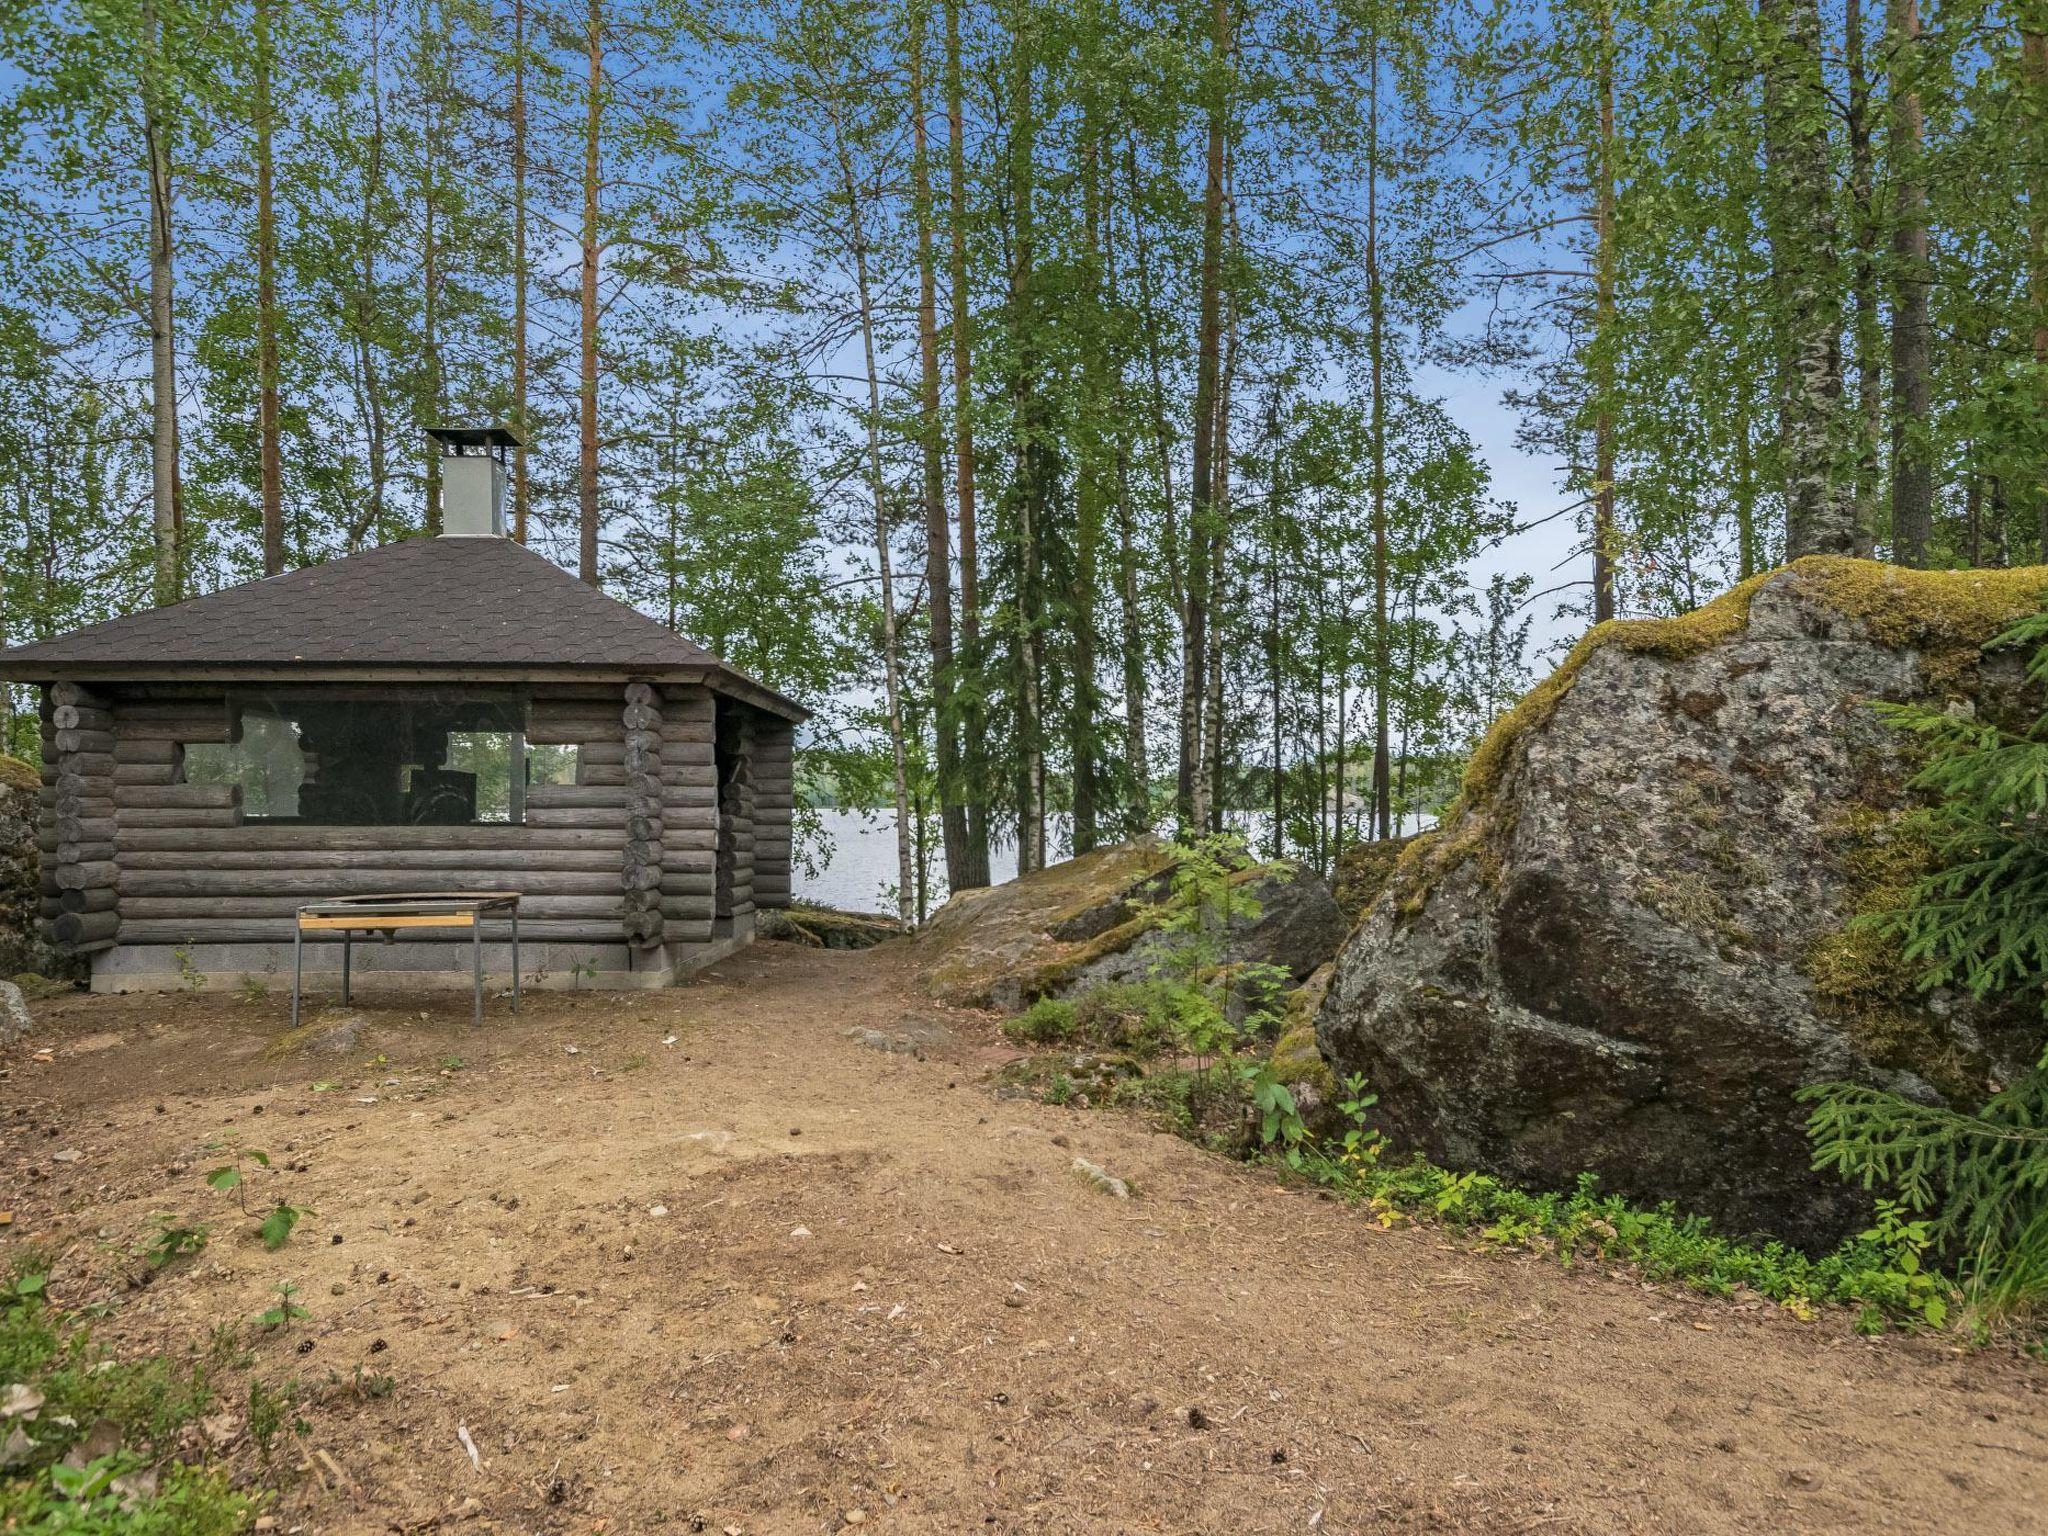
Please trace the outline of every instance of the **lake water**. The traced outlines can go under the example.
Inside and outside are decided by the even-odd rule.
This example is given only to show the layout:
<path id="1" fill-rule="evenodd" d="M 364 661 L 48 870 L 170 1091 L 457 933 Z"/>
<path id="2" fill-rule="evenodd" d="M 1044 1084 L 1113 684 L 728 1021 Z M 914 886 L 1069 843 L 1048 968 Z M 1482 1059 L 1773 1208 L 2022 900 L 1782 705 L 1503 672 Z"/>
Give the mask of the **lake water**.
<path id="1" fill-rule="evenodd" d="M 893 814 L 830 809 L 819 814 L 830 841 L 829 855 L 816 877 L 807 876 L 801 868 L 794 871 L 794 896 L 804 900 L 849 911 L 894 913 L 891 891 L 897 882 L 897 855 Z M 1016 851 L 1013 845 L 991 848 L 991 879 L 999 884 L 1016 876 Z M 1066 821 L 1056 816 L 1048 822 L 1049 858 L 1055 861 L 1068 857 Z M 1232 816 L 1232 826 L 1252 837 L 1262 850 L 1270 817 Z M 931 903 L 934 909 L 946 896 L 942 859 L 935 845 Z M 1434 818 L 1414 817 L 1403 831 L 1419 830 Z"/>

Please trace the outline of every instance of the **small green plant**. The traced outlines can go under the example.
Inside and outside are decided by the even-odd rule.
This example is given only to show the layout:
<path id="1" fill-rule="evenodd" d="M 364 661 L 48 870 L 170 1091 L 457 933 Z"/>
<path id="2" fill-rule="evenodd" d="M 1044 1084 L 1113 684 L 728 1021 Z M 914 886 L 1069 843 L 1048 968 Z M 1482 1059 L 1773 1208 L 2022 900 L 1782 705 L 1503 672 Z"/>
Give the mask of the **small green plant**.
<path id="1" fill-rule="evenodd" d="M 268 1250 L 276 1251 L 284 1245 L 299 1222 L 306 1216 L 318 1214 L 309 1208 L 296 1206 L 280 1199 L 259 1224 L 257 1229 L 258 1235 Z"/>
<path id="2" fill-rule="evenodd" d="M 1680 1213 L 1667 1203 L 1649 1210 L 1600 1191 L 1598 1177 L 1584 1173 L 1570 1191 L 1533 1192 L 1519 1189 L 1479 1172 L 1447 1170 L 1419 1157 L 1395 1160 L 1368 1121 L 1376 1100 L 1356 1073 L 1344 1081 L 1338 1109 L 1350 1125 L 1334 1144 L 1306 1137 L 1288 1162 L 1333 1192 L 1366 1205 L 1383 1228 L 1417 1217 L 1476 1232 L 1487 1242 L 1551 1254 L 1567 1265 L 1581 1255 L 1634 1265 L 1652 1280 L 1676 1282 L 1707 1294 L 1726 1295 L 1743 1286 L 1808 1319 L 1817 1300 L 1860 1307 L 1865 1328 L 1884 1328 L 1896 1320 L 1934 1328 L 1947 1323 L 1953 1287 L 1927 1263 L 1932 1237 L 1928 1224 L 1895 1204 L 1880 1204 L 1874 1226 L 1830 1253 L 1816 1258 L 1779 1242 L 1746 1243 L 1715 1234 L 1706 1219 Z"/>
<path id="3" fill-rule="evenodd" d="M 572 963 L 570 967 L 571 989 L 578 990 L 585 981 L 594 982 L 599 973 L 595 959 L 583 959 Z"/>
<path id="4" fill-rule="evenodd" d="M 139 1250 L 152 1269 L 162 1270 L 178 1258 L 198 1253 L 205 1247 L 209 1236 L 208 1230 L 204 1225 L 188 1224 L 159 1215 L 154 1236 Z"/>
<path id="5" fill-rule="evenodd" d="M 1044 1093 L 1044 1102 L 1056 1106 L 1065 1106 L 1075 1098 L 1078 1090 L 1073 1078 L 1065 1072 L 1059 1072 L 1052 1078 Z"/>
<path id="6" fill-rule="evenodd" d="M 343 1085 L 332 1080 L 318 1080 L 309 1085 L 309 1091 L 316 1094 L 322 1094 L 339 1090 Z"/>
<path id="7" fill-rule="evenodd" d="M 364 1367 L 359 1363 L 353 1367 L 353 1373 L 348 1385 L 357 1398 L 365 1400 L 375 1400 L 389 1397 L 396 1389 L 396 1378 L 388 1373 L 366 1372 Z"/>
<path id="8" fill-rule="evenodd" d="M 1298 1168 L 1302 1165 L 1303 1147 L 1307 1132 L 1291 1090 L 1274 1073 L 1269 1058 L 1238 1065 L 1240 1080 L 1247 1091 L 1253 1113 L 1256 1117 L 1259 1141 L 1262 1146 L 1276 1150 L 1291 1167 Z"/>
<path id="9" fill-rule="evenodd" d="M 1002 1031 L 1012 1039 L 1037 1044 L 1059 1044 L 1071 1039 L 1075 1032 L 1076 1009 L 1073 1003 L 1063 999 L 1048 996 L 1038 998 L 1022 1013 L 1006 1021 Z"/>
<path id="10" fill-rule="evenodd" d="M 181 1365 L 165 1354 L 134 1362 L 118 1359 L 96 1344 L 75 1314 L 51 1305 L 41 1272 L 17 1268 L 0 1288 L 0 1382 L 25 1386 L 41 1398 L 32 1421 L 10 1420 L 7 1470 L 0 1478 L 0 1529 L 49 1536 L 223 1536 L 246 1530 L 255 1511 L 252 1498 L 233 1489 L 225 1469 L 189 1463 L 191 1432 L 215 1402 L 204 1364 Z M 103 1421 L 115 1427 L 121 1450 L 87 1459 L 83 1442 Z"/>
<path id="11" fill-rule="evenodd" d="M 450 1073 L 462 1070 L 465 1065 L 464 1059 L 459 1055 L 452 1054 L 443 1057 L 439 1063 L 439 1070 Z"/>
<path id="12" fill-rule="evenodd" d="M 625 1058 L 620 1065 L 620 1072 L 633 1072 L 642 1070 L 648 1066 L 650 1059 L 644 1054 L 636 1053 Z"/>
<path id="13" fill-rule="evenodd" d="M 249 1429 L 262 1459 L 268 1463 L 275 1439 L 288 1423 L 295 1404 L 295 1395 L 290 1385 L 283 1389 L 275 1388 L 260 1379 L 251 1379 L 248 1390 L 247 1411 Z"/>
<path id="14" fill-rule="evenodd" d="M 205 1176 L 205 1182 L 217 1192 L 234 1194 L 244 1216 L 251 1214 L 247 1202 L 247 1179 L 255 1167 L 270 1168 L 271 1160 L 267 1151 L 244 1147 L 237 1135 L 229 1133 L 208 1144 L 207 1151 L 228 1157 L 226 1162 L 210 1170 Z"/>
<path id="15" fill-rule="evenodd" d="M 238 979 L 238 989 L 244 1001 L 253 1002 L 261 1001 L 268 995 L 268 983 L 261 978 L 245 972 Z"/>
<path id="16" fill-rule="evenodd" d="M 292 1322 L 310 1318 L 308 1310 L 294 1300 L 299 1288 L 291 1282 L 281 1282 L 276 1289 L 277 1300 L 268 1308 L 256 1315 L 255 1322 L 269 1332 L 287 1329 Z"/>
<path id="17" fill-rule="evenodd" d="M 189 992 L 197 992 L 204 988 L 206 981 L 205 973 L 198 968 L 188 947 L 180 946 L 173 949 L 173 955 L 180 979 L 180 987 Z"/>

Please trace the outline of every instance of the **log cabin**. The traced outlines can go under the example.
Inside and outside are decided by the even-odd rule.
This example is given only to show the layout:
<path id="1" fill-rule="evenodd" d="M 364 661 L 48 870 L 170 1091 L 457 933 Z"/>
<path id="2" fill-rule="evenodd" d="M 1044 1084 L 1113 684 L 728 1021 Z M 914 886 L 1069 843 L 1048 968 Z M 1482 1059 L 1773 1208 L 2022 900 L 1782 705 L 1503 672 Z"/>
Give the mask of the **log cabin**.
<path id="1" fill-rule="evenodd" d="M 448 890 L 518 890 L 525 985 L 660 987 L 749 941 L 756 911 L 790 898 L 794 731 L 805 711 L 693 643 L 504 536 L 507 432 L 488 428 L 440 430 L 444 530 L 1 651 L 0 678 L 41 685 L 41 911 L 48 935 L 64 951 L 89 956 L 94 990 L 245 986 L 289 972 L 296 907 L 325 897 Z M 470 952 L 465 936 L 365 946 L 355 966 L 358 985 L 469 986 Z M 510 981 L 508 935 L 485 930 L 485 967 L 497 982 Z M 308 951 L 309 981 L 339 963 L 325 945 Z"/>

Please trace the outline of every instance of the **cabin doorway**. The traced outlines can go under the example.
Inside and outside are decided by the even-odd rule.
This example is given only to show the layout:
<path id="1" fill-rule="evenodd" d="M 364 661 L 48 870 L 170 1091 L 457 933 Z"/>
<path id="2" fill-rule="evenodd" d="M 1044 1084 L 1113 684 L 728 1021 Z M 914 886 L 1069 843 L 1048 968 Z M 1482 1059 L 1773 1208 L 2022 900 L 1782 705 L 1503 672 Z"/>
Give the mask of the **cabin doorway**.
<path id="1" fill-rule="evenodd" d="M 736 913 L 741 836 L 751 836 L 744 801 L 746 769 L 746 736 L 744 714 L 734 702 L 721 695 L 714 698 L 714 755 L 717 784 L 717 827 L 714 875 L 714 939 L 731 936 Z"/>

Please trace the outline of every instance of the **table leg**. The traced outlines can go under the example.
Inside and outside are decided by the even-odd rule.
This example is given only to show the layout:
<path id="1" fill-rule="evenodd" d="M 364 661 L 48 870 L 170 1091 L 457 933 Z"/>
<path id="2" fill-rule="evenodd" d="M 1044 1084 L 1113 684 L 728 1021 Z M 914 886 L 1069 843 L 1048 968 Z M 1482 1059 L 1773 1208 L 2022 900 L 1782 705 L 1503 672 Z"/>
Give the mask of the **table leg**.
<path id="1" fill-rule="evenodd" d="M 344 1005 L 350 1004 L 352 997 L 351 981 L 352 963 L 352 931 L 344 930 L 344 949 L 342 963 L 342 982 L 341 997 Z"/>
<path id="2" fill-rule="evenodd" d="M 473 986 L 474 990 L 473 1021 L 476 1026 L 481 1026 L 483 1019 L 483 967 L 481 947 L 481 922 L 472 922 L 473 947 Z"/>
<path id="3" fill-rule="evenodd" d="M 294 944 L 294 960 L 291 1021 L 293 1030 L 299 1026 L 301 1002 L 303 930 L 295 917 Z"/>
<path id="4" fill-rule="evenodd" d="M 517 1015 L 520 997 L 520 950 L 518 920 L 518 911 L 516 905 L 511 909 L 510 926 L 511 955 L 513 974 L 512 1001 L 512 1013 Z"/>

